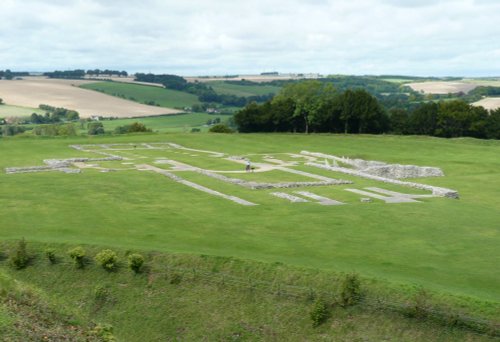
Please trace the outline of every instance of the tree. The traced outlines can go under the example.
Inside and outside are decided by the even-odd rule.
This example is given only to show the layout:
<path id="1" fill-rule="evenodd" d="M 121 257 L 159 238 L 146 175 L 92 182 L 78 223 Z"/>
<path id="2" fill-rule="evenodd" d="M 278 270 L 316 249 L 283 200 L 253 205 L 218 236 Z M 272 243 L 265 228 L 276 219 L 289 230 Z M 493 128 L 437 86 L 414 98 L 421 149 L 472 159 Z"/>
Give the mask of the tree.
<path id="1" fill-rule="evenodd" d="M 0 98 L 0 105 L 3 105 L 4 103 L 2 98 Z"/>
<path id="2" fill-rule="evenodd" d="M 408 112 L 404 109 L 394 108 L 389 111 L 390 117 L 390 131 L 395 134 L 407 134 L 408 130 L 408 126 L 409 116 Z"/>
<path id="3" fill-rule="evenodd" d="M 438 104 L 432 102 L 427 103 L 423 103 L 410 113 L 409 120 L 409 124 L 408 129 L 410 134 L 425 135 L 434 135 L 437 126 L 438 108 L 439 110 Z"/>
<path id="4" fill-rule="evenodd" d="M 485 129 L 486 137 L 490 139 L 500 139 L 500 108 L 498 108 L 495 110 L 490 111 L 490 114 L 486 121 L 486 127 Z"/>
<path id="5" fill-rule="evenodd" d="M 311 123 L 314 123 L 319 112 L 319 108 L 321 107 L 321 102 L 324 98 L 335 95 L 335 89 L 332 84 L 319 82 L 321 81 L 313 80 L 311 81 L 307 81 L 290 84 L 284 87 L 276 97 L 274 101 L 282 101 L 286 99 L 291 99 L 294 103 L 294 111 L 292 117 L 295 118 L 300 118 L 303 120 L 305 134 L 309 133 Z"/>
<path id="6" fill-rule="evenodd" d="M 105 133 L 105 131 L 102 123 L 100 122 L 91 122 L 87 124 L 88 131 L 88 135 L 100 135 Z"/>

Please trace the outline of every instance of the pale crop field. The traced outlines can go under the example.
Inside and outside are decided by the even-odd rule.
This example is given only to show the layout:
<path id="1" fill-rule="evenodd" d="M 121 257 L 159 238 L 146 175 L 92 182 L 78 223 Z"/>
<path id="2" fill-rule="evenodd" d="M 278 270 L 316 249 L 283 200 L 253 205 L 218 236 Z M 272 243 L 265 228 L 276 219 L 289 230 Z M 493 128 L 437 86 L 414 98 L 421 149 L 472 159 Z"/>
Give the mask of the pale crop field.
<path id="1" fill-rule="evenodd" d="M 428 82 L 418 82 L 405 84 L 414 90 L 417 91 L 430 94 L 439 94 L 458 93 L 460 92 L 467 93 L 472 90 L 478 86 L 478 84 L 472 83 L 459 82 L 437 81 L 432 81 Z"/>
<path id="2" fill-rule="evenodd" d="M 500 108 L 500 97 L 487 97 L 473 103 L 473 105 L 477 106 L 481 106 L 485 108 L 485 109 L 492 110 L 499 108 Z"/>
<path id="3" fill-rule="evenodd" d="M 85 80 L 73 80 L 51 79 L 39 77 L 27 77 L 21 80 L 0 80 L 0 96 L 6 104 L 10 105 L 36 108 L 41 104 L 45 104 L 57 107 L 62 107 L 75 110 L 79 112 L 81 117 L 88 117 L 95 115 L 110 117 L 131 117 L 146 116 L 178 113 L 180 111 L 169 108 L 145 105 L 79 87 L 80 85 L 94 82 Z"/>

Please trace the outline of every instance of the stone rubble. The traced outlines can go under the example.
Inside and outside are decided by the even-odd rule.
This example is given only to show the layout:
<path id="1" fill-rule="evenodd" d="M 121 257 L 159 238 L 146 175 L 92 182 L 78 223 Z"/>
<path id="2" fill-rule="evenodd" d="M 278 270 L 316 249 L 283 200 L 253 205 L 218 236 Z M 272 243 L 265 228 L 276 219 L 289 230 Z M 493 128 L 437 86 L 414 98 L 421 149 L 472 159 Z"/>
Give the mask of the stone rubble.
<path id="1" fill-rule="evenodd" d="M 333 160 L 333 166 L 336 167 L 338 162 L 351 166 L 360 171 L 377 176 L 388 178 L 400 179 L 405 178 L 438 177 L 445 175 L 440 168 L 435 167 L 410 165 L 393 164 L 389 164 L 379 161 L 370 161 L 359 159 L 353 159 L 320 153 L 315 152 L 301 151 L 301 154 L 325 159 L 325 167 L 328 159 Z"/>
<path id="2" fill-rule="evenodd" d="M 440 197 L 447 197 L 456 199 L 460 198 L 458 192 L 455 190 L 434 186 L 413 182 L 404 181 L 388 178 L 377 176 L 361 171 L 351 169 L 342 167 L 332 167 L 334 166 L 327 167 L 323 164 L 308 162 L 306 165 L 328 170 L 365 178 L 392 184 L 424 190 L 431 191 L 433 195 Z"/>

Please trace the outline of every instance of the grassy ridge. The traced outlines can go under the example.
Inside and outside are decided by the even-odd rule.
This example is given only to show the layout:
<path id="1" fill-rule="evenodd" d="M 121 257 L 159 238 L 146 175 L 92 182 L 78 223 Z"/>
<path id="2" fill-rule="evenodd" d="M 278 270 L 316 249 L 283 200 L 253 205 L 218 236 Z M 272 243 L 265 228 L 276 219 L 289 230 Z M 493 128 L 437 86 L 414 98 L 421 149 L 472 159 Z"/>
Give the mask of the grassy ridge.
<path id="1" fill-rule="evenodd" d="M 430 321 L 419 321 L 394 312 L 373 310 L 362 305 L 344 309 L 336 305 L 330 306 L 330 318 L 318 328 L 313 328 L 309 315 L 314 297 L 321 296 L 331 305 L 334 301 L 331 295 L 320 295 L 318 291 L 337 292 L 339 274 L 292 268 L 278 264 L 270 265 L 228 258 L 146 252 L 147 266 L 143 273 L 134 276 L 125 266 L 126 255 L 132 251 L 118 250 L 119 267 L 116 272 L 106 272 L 92 261 L 92 257 L 99 251 L 99 247 L 85 246 L 88 255 L 87 266 L 83 269 L 76 269 L 67 256 L 67 251 L 72 245 L 48 245 L 56 248 L 57 262 L 52 266 L 42 255 L 45 244 L 29 244 L 29 252 L 36 257 L 28 268 L 21 271 L 13 271 L 0 261 L 0 267 L 12 276 L 35 285 L 50 294 L 52 300 L 60 306 L 77 306 L 78 315 L 87 321 L 97 321 L 112 324 L 116 338 L 125 341 L 153 341 L 174 338 L 184 340 L 251 341 L 258 340 L 275 341 L 332 340 L 350 341 L 360 339 L 398 341 L 493 341 L 490 337 L 455 328 L 434 324 Z M 291 296 L 284 284 L 309 287 L 312 292 L 299 296 Z M 10 250 L 11 246 L 3 244 L 2 250 Z M 264 282 L 270 285 L 260 286 Z M 377 288 L 371 283 L 370 288 Z"/>
<path id="2" fill-rule="evenodd" d="M 160 175 L 145 172 L 127 171 L 103 174 L 95 170 L 88 170 L 78 175 L 53 173 L 14 175 L 0 174 L 0 215 L 3 221 L 0 239 L 11 239 L 29 236 L 33 241 L 84 243 L 151 250 L 212 254 L 340 271 L 357 271 L 365 276 L 381 278 L 398 283 L 423 285 L 434 290 L 498 302 L 500 277 L 496 265 L 500 263 L 498 217 L 500 202 L 496 191 L 500 186 L 498 175 L 500 142 L 465 139 L 451 140 L 411 137 L 303 135 L 215 135 L 172 134 L 79 139 L 4 139 L 0 141 L 1 154 L 0 167 L 41 164 L 44 158 L 84 156 L 86 154 L 69 149 L 68 145 L 74 143 L 98 143 L 171 141 L 190 147 L 220 151 L 235 155 L 258 153 L 314 151 L 393 162 L 443 167 L 446 177 L 426 180 L 426 183 L 455 188 L 461 193 L 461 200 L 436 198 L 426 199 L 421 203 L 388 205 L 379 201 L 363 206 L 358 197 L 343 190 L 345 186 L 321 189 L 321 193 L 335 199 L 346 201 L 348 205 L 332 208 L 309 203 L 294 205 L 271 197 L 267 191 L 253 191 L 197 175 L 185 175 L 189 179 L 216 190 L 252 201 L 261 205 L 249 208 L 187 188 Z M 357 180 L 358 187 L 381 185 Z"/>
<path id="3" fill-rule="evenodd" d="M 122 97 L 142 103 L 147 103 L 152 101 L 162 107 L 173 108 L 179 108 L 190 107 L 194 104 L 199 104 L 197 96 L 184 92 L 152 86 L 115 82 L 98 82 L 94 83 L 84 84 L 80 87 L 87 89 L 99 91 L 111 95 Z"/>

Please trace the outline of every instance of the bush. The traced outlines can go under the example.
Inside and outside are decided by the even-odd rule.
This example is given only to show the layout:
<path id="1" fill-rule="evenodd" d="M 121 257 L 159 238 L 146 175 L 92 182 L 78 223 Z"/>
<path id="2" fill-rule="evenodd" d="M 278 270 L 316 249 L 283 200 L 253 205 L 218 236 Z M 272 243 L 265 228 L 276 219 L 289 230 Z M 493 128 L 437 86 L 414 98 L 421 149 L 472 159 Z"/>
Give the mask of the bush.
<path id="1" fill-rule="evenodd" d="M 354 305 L 360 298 L 361 293 L 360 290 L 360 282 L 359 278 L 357 274 L 351 273 L 353 274 L 347 274 L 344 279 L 342 283 L 341 288 L 340 298 L 342 306 L 347 306 Z"/>
<path id="2" fill-rule="evenodd" d="M 224 124 L 216 124 L 209 129 L 209 132 L 216 133 L 234 133 L 234 131 L 230 128 L 228 127 Z"/>
<path id="3" fill-rule="evenodd" d="M 45 255 L 51 264 L 55 264 L 56 262 L 56 258 L 55 249 L 51 248 L 48 248 L 44 250 Z"/>
<path id="4" fill-rule="evenodd" d="M 319 299 L 313 304 L 310 314 L 310 317 L 313 323 L 312 322 L 314 328 L 322 324 L 328 317 L 328 308 L 326 304 L 323 300 Z"/>
<path id="5" fill-rule="evenodd" d="M 130 269 L 136 273 L 140 273 L 141 270 L 145 260 L 143 256 L 139 254 L 132 254 L 128 256 L 128 264 Z"/>
<path id="6" fill-rule="evenodd" d="M 100 341 L 107 342 L 114 342 L 117 340 L 116 339 L 113 334 L 113 328 L 111 325 L 107 324 L 97 324 L 91 332 L 95 337 L 99 338 Z"/>
<path id="7" fill-rule="evenodd" d="M 30 260 L 26 247 L 26 242 L 23 237 L 18 243 L 18 245 L 14 255 L 11 256 L 10 261 L 11 266 L 15 268 L 16 269 L 21 269 L 25 268 L 28 264 Z"/>
<path id="8" fill-rule="evenodd" d="M 202 131 L 198 128 L 192 128 L 191 131 L 191 133 L 196 133 Z"/>
<path id="9" fill-rule="evenodd" d="M 100 122 L 91 122 L 87 124 L 88 131 L 88 135 L 100 135 L 105 133 L 105 131 L 102 123 Z"/>
<path id="10" fill-rule="evenodd" d="M 114 251 L 107 249 L 105 249 L 98 253 L 95 257 L 96 262 L 100 264 L 104 269 L 108 271 L 112 271 L 116 269 L 117 265 L 117 261 L 118 259 L 117 255 Z"/>
<path id="11" fill-rule="evenodd" d="M 85 250 L 81 247 L 76 247 L 68 252 L 70 257 L 74 262 L 77 268 L 83 268 L 85 265 L 85 260 L 86 254 Z"/>

